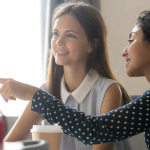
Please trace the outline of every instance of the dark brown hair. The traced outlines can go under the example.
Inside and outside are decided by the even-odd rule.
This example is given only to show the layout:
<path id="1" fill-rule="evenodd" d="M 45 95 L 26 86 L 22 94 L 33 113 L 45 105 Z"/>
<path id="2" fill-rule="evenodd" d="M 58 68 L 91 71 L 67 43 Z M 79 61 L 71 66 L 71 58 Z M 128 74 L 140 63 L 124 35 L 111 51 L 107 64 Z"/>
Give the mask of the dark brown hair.
<path id="1" fill-rule="evenodd" d="M 147 11 L 142 11 L 138 16 L 135 24 L 139 26 L 143 32 L 144 36 L 144 40 L 148 42 L 150 42 L 150 10 L 145 10 Z"/>
<path id="2" fill-rule="evenodd" d="M 87 61 L 87 67 L 88 69 L 92 68 L 96 70 L 100 75 L 105 77 L 109 79 L 113 79 L 116 80 L 110 68 L 108 55 L 107 40 L 107 32 L 106 27 L 100 13 L 97 9 L 90 5 L 82 2 L 75 3 L 69 2 L 70 3 L 65 3 L 58 6 L 54 11 L 52 21 L 52 27 L 53 27 L 55 20 L 61 16 L 65 14 L 70 14 L 74 16 L 78 21 L 84 29 L 87 35 L 88 39 L 92 43 L 94 51 L 90 54 L 89 53 L 89 57 Z M 60 88 L 61 78 L 63 74 L 63 66 L 60 66 L 55 63 L 55 59 L 52 53 L 50 55 L 47 73 L 47 81 L 48 91 L 55 96 L 60 99 L 61 99 L 60 92 Z M 95 46 L 94 41 L 94 39 L 98 39 L 98 44 L 99 45 Z M 123 87 L 121 86 L 124 91 L 128 95 Z"/>

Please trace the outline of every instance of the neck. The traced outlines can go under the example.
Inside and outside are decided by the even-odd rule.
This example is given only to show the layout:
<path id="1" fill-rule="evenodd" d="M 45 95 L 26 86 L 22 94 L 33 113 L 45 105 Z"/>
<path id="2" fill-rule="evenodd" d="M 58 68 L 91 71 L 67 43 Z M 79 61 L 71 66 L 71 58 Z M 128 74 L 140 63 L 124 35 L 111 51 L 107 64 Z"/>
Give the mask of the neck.
<path id="1" fill-rule="evenodd" d="M 77 89 L 84 79 L 88 72 L 89 71 L 85 68 L 87 67 L 80 66 L 76 67 L 68 66 L 64 66 L 64 76 L 66 88 L 68 91 L 68 92 L 72 92 L 76 89 Z"/>

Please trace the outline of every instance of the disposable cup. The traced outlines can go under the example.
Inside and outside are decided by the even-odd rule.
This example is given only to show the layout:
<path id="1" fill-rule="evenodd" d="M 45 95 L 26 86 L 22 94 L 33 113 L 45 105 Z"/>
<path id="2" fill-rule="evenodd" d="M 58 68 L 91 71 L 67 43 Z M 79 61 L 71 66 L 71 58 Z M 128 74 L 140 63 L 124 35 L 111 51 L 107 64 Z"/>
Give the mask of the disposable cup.
<path id="1" fill-rule="evenodd" d="M 41 140 L 39 139 L 47 141 L 49 144 L 49 150 L 60 150 L 60 146 L 61 140 L 62 131 L 61 126 L 47 125 L 33 125 L 33 128 L 31 130 L 32 136 L 32 140 Z"/>

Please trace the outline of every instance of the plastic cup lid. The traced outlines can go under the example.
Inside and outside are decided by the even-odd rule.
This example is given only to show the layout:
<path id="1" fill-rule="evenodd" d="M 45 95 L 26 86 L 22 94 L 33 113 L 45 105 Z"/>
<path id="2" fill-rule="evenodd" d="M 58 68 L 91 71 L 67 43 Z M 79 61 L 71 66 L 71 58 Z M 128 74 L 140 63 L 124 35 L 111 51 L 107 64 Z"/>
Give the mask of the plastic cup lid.
<path id="1" fill-rule="evenodd" d="M 62 133 L 63 132 L 61 128 L 63 127 L 56 125 L 33 125 L 33 129 L 32 127 L 31 132 L 38 132 L 51 133 Z"/>

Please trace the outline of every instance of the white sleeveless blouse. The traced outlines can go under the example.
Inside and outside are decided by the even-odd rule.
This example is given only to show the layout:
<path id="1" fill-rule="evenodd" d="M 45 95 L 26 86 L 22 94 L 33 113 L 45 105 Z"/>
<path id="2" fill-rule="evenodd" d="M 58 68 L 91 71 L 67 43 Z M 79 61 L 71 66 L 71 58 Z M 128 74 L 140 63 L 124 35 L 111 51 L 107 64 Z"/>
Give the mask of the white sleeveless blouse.
<path id="1" fill-rule="evenodd" d="M 62 77 L 61 86 L 61 96 L 62 100 L 65 104 L 70 106 L 74 108 L 79 111 L 84 112 L 88 115 L 100 115 L 103 99 L 107 90 L 109 86 L 117 82 L 111 79 L 106 78 L 99 75 L 95 70 L 91 69 L 88 73 L 83 81 L 77 89 L 71 93 L 68 92 L 65 87 L 64 76 Z M 70 136 L 63 134 L 62 135 L 61 142 L 61 146 L 60 150 L 92 150 L 93 145 L 85 145 L 79 141 Z M 131 145 L 129 139 L 125 139 L 127 140 L 120 141 L 115 143 L 114 146 L 113 150 L 132 150 Z M 124 97 L 125 104 L 129 103 L 129 100 L 122 89 L 122 95 L 124 95 L 125 99 Z M 43 90 L 47 91 L 46 84 L 45 82 L 41 87 Z M 45 121 L 44 122 L 45 125 L 49 125 L 49 123 Z"/>

